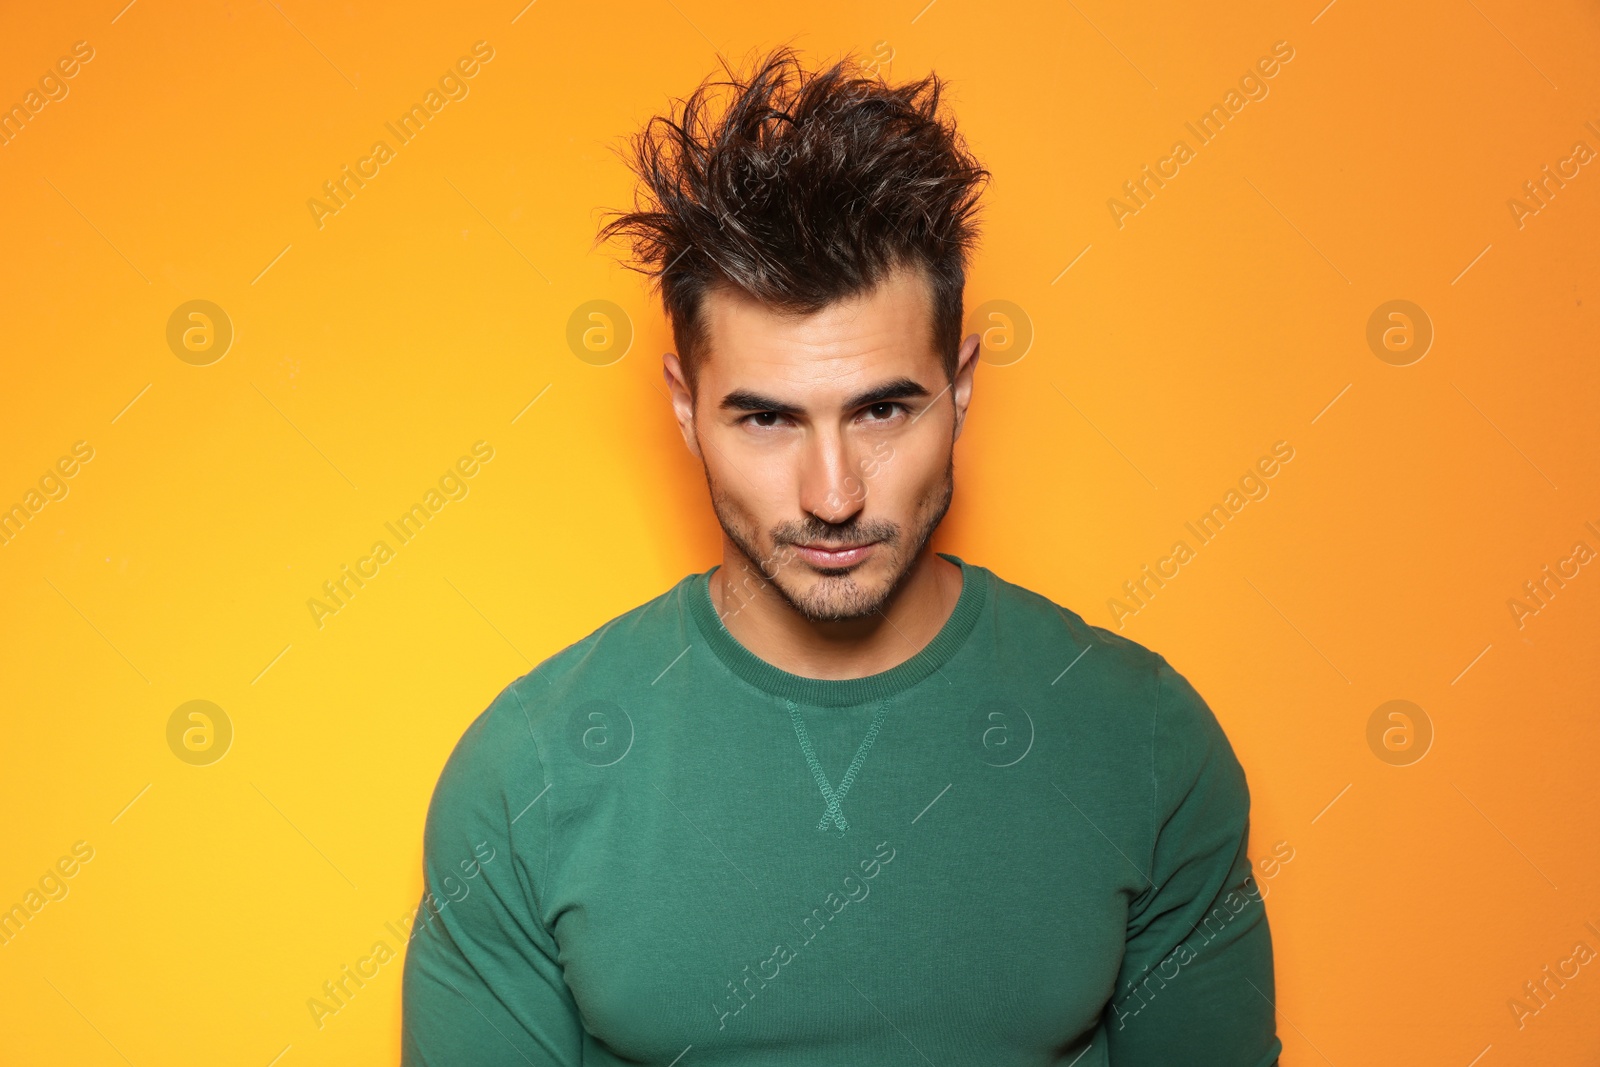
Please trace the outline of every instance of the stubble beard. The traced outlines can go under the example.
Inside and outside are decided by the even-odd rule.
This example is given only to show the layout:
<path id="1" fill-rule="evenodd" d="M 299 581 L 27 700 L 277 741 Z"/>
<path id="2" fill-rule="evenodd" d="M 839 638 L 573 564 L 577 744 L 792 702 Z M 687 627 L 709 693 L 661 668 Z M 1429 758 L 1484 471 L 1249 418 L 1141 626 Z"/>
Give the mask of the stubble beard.
<path id="1" fill-rule="evenodd" d="M 803 618 L 812 623 L 848 620 L 879 614 L 898 592 L 951 505 L 954 485 L 953 446 L 940 483 L 934 490 L 940 499 L 909 539 L 902 537 L 900 527 L 892 524 L 824 528 L 814 515 L 800 525 L 807 536 L 828 543 L 866 539 L 880 541 L 870 562 L 877 563 L 887 555 L 895 569 L 891 579 L 875 587 L 864 586 L 855 579 L 861 566 L 847 573 L 818 572 L 798 557 L 790 542 L 778 541 L 774 534 L 774 551 L 763 552 L 748 529 L 740 527 L 738 510 L 711 477 L 708 465 L 705 471 L 713 509 L 724 532 L 741 554 L 744 574 L 725 576 L 724 581 L 748 580 L 750 586 L 770 588 Z M 804 592 L 794 588 L 796 575 L 816 575 Z M 724 609 L 736 613 L 743 605 L 724 604 Z M 908 549 L 896 553 L 897 545 Z"/>

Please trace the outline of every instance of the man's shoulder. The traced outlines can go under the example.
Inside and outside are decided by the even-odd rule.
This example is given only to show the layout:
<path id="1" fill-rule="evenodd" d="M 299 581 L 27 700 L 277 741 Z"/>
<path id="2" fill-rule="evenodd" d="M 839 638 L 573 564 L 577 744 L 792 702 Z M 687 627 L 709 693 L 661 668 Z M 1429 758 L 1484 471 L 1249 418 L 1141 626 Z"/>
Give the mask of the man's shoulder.
<path id="1" fill-rule="evenodd" d="M 1000 640 L 1021 642 L 1028 649 L 1048 650 L 1053 661 L 1065 653 L 1072 666 L 1062 663 L 1062 669 L 1076 672 L 1079 667 L 1091 668 L 1083 673 L 1137 688 L 1153 687 L 1162 668 L 1171 669 L 1164 656 L 1130 637 L 1088 622 L 1081 614 L 1045 594 L 1005 579 L 991 570 L 996 594 L 995 618 Z"/>
<path id="2" fill-rule="evenodd" d="M 692 624 L 682 600 L 690 584 L 702 576 L 691 572 L 663 592 L 614 617 L 554 653 L 505 685 L 464 731 L 456 753 L 491 760 L 515 754 L 531 744 L 537 756 L 537 738 L 553 713 L 565 714 L 611 698 L 617 686 L 644 675 L 647 682 L 681 652 L 685 627 Z"/>
<path id="3" fill-rule="evenodd" d="M 525 698 L 541 689 L 563 691 L 596 679 L 609 679 L 619 670 L 631 670 L 634 662 L 649 663 L 664 649 L 675 644 L 690 623 L 685 598 L 691 587 L 703 575 L 692 573 L 683 577 L 661 593 L 613 617 L 582 638 L 554 653 L 511 683 Z"/>
<path id="4" fill-rule="evenodd" d="M 1159 717 L 1164 738 L 1196 738 L 1220 733 L 1222 727 L 1209 706 L 1190 681 L 1163 654 L 1123 634 L 1088 622 L 1077 612 L 1044 594 L 994 575 L 997 598 L 996 624 L 1002 649 L 1009 643 L 1058 665 L 1050 680 L 1053 688 L 1060 689 L 1072 680 L 1069 692 L 1092 693 L 1098 701 L 1146 711 L 1152 718 Z"/>
<path id="5" fill-rule="evenodd" d="M 1079 710 L 1095 709 L 1097 726 L 1108 728 L 1114 724 L 1139 730 L 1156 756 L 1158 776 L 1189 781 L 1207 767 L 1237 776 L 1243 794 L 1242 772 L 1221 721 L 1193 684 L 1162 654 L 1124 635 L 1087 622 L 1080 614 L 1044 595 L 996 576 L 999 605 L 997 619 L 999 645 L 1020 644 L 1036 657 L 1059 645 L 1061 650 L 1049 654 L 1051 663 L 1060 663 L 1049 682 L 1054 690 L 1066 689 L 1062 699 Z"/>

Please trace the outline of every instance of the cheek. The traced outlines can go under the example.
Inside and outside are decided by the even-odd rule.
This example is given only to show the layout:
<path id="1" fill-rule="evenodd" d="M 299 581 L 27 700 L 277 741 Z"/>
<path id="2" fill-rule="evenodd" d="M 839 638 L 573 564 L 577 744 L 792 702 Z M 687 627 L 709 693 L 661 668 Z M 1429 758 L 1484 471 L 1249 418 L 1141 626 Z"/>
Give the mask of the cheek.
<path id="1" fill-rule="evenodd" d="M 770 463 L 765 465 L 738 460 L 730 463 L 726 455 L 719 456 L 713 451 L 706 465 L 712 492 L 718 510 L 739 527 L 763 534 L 775 524 L 791 517 L 793 494 L 785 495 L 790 488 L 789 475 L 785 467 Z"/>
<path id="2" fill-rule="evenodd" d="M 886 498 L 899 498 L 901 508 L 908 511 L 926 511 L 936 506 L 942 498 L 947 480 L 950 475 L 950 456 L 948 451 L 917 453 L 903 448 L 898 450 L 893 463 L 887 465 L 873 484 L 884 483 Z"/>

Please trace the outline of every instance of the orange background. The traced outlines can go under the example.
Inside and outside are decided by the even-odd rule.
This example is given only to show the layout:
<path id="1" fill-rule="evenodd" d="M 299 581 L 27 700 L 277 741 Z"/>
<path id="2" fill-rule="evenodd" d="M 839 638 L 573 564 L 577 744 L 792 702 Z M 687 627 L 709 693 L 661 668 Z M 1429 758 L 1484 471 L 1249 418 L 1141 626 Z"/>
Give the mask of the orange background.
<path id="1" fill-rule="evenodd" d="M 1108 604 L 1281 439 L 1295 457 L 1119 631 L 1168 656 L 1215 708 L 1247 770 L 1253 798 L 1253 856 L 1287 841 L 1294 858 L 1265 879 L 1275 942 L 1283 1064 L 1576 1064 L 1600 1046 L 1600 961 L 1587 964 L 1521 1026 L 1507 1003 L 1600 926 L 1595 790 L 1600 568 L 1590 562 L 1520 627 L 1507 602 L 1600 528 L 1595 323 L 1600 164 L 1590 163 L 1522 224 L 1506 203 L 1581 140 L 1600 151 L 1600 40 L 1593 5 L 1512 3 L 1149 5 L 828 2 L 766 9 L 712 1 L 379 4 L 110 2 L 10 7 L 0 18 L 0 105 L 19 101 L 81 39 L 95 54 L 0 152 L 4 389 L 0 396 L 0 508 L 19 503 L 79 440 L 94 454 L 0 551 L 4 692 L 0 909 L 18 903 L 78 840 L 95 853 L 0 952 L 0 1058 L 8 1063 L 325 1065 L 396 1062 L 402 963 L 391 962 L 319 1030 L 305 1003 L 418 904 L 422 818 L 441 763 L 467 722 L 532 665 L 719 557 L 702 475 L 675 433 L 659 372 L 670 333 L 642 282 L 592 242 L 601 209 L 626 206 L 632 185 L 613 150 L 639 123 L 729 59 L 792 41 L 814 59 L 875 54 L 895 81 L 937 70 L 975 153 L 994 173 L 967 306 L 1007 299 L 1032 323 L 1032 346 L 980 367 L 952 510 L 935 544 L 1114 628 Z M 480 39 L 495 51 L 453 100 L 320 229 L 306 205 Z M 494 458 L 335 615 L 317 625 L 306 605 L 480 439 Z M 219 304 L 237 334 L 223 359 L 195 367 L 167 347 L 167 318 L 192 298 Z M 1367 318 L 1392 298 L 1419 304 L 1436 333 L 1421 361 L 1394 367 L 1367 346 Z M 167 747 L 168 718 L 195 698 L 223 708 L 235 733 L 221 761 L 193 767 Z M 566 344 L 568 316 L 591 299 L 624 307 L 635 336 L 622 359 L 583 361 Z M 1368 745 L 1368 718 L 1394 698 L 1416 703 L 1435 734 L 1421 761 L 1394 766 Z M 1185 130 L 1281 40 L 1295 52 L 1214 141 L 1199 147 Z M 1182 137 L 1196 156 L 1119 228 L 1106 202 Z"/>

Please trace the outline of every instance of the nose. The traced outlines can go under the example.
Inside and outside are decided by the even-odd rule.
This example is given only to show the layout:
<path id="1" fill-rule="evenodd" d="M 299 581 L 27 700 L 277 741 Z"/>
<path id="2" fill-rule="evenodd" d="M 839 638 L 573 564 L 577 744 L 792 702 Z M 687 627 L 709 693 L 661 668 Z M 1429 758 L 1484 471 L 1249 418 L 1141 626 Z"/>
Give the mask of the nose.
<path id="1" fill-rule="evenodd" d="M 863 509 L 866 487 L 858 475 L 852 444 L 837 427 L 816 427 L 806 442 L 802 460 L 803 467 L 800 476 L 801 507 L 828 524 L 839 524 L 847 522 Z"/>

